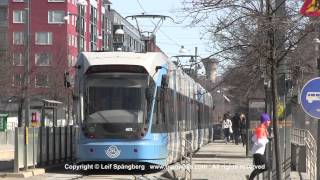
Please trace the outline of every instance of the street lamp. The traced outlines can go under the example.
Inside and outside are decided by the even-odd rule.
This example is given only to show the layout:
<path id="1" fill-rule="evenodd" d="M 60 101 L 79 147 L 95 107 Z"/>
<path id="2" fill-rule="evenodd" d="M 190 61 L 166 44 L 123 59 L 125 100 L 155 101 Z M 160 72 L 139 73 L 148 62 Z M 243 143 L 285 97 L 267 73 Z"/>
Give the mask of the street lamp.
<path id="1" fill-rule="evenodd" d="M 114 25 L 114 29 L 117 29 L 114 32 L 114 38 L 113 42 L 117 44 L 114 44 L 114 49 L 117 51 L 122 51 L 123 49 L 124 37 L 125 31 L 124 33 L 123 26 L 120 24 L 116 25 Z"/>
<path id="2" fill-rule="evenodd" d="M 87 6 L 88 4 L 86 0 L 77 0 L 79 1 L 75 4 L 83 6 Z"/>
<path id="3" fill-rule="evenodd" d="M 117 35 L 124 35 L 124 30 L 120 28 L 116 30 L 115 33 Z"/>
<path id="4" fill-rule="evenodd" d="M 98 41 L 99 39 L 100 44 L 100 48 L 99 49 L 98 48 L 99 43 L 98 45 L 97 43 L 97 47 L 98 51 L 99 50 L 104 50 L 104 44 L 103 40 L 104 42 L 103 38 L 103 34 L 102 36 L 101 34 L 97 36 Z"/>
<path id="5" fill-rule="evenodd" d="M 180 50 L 179 51 L 180 54 L 185 54 L 189 52 L 186 48 L 183 47 L 185 46 L 181 46 Z"/>

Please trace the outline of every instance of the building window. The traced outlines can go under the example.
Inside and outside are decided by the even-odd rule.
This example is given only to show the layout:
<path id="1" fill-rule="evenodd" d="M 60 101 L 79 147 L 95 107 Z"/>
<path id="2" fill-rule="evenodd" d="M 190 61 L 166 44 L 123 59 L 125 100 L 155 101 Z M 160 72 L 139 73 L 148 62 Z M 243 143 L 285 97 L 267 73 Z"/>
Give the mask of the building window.
<path id="1" fill-rule="evenodd" d="M 48 11 L 48 23 L 64 23 L 65 12 L 63 11 Z"/>
<path id="2" fill-rule="evenodd" d="M 7 26 L 7 8 L 0 8 L 0 26 Z"/>
<path id="3" fill-rule="evenodd" d="M 37 53 L 39 54 L 35 54 L 35 64 L 38 66 L 49 66 L 52 60 L 52 54 L 48 53 Z"/>
<path id="4" fill-rule="evenodd" d="M 73 66 L 74 66 L 76 59 L 76 57 L 69 54 L 68 57 L 68 66 L 69 68 Z"/>
<path id="5" fill-rule="evenodd" d="M 39 45 L 51 45 L 52 43 L 52 32 L 36 32 L 35 36 L 36 44 Z"/>
<path id="6" fill-rule="evenodd" d="M 13 13 L 13 23 L 23 23 L 25 22 L 26 12 L 23 10 L 14 10 Z"/>
<path id="7" fill-rule="evenodd" d="M 13 56 L 13 65 L 16 66 L 23 66 L 23 59 L 24 61 L 22 54 L 23 53 L 14 53 Z"/>
<path id="8" fill-rule="evenodd" d="M 90 15 L 90 32 L 89 30 L 90 34 L 90 50 L 96 50 L 97 48 L 97 35 L 98 37 L 97 29 L 97 9 L 95 7 L 91 6 L 90 11 L 91 12 Z"/>
<path id="9" fill-rule="evenodd" d="M 22 86 L 23 79 L 22 78 L 22 74 L 15 74 L 13 77 L 13 86 Z"/>
<path id="10" fill-rule="evenodd" d="M 1 40 L 0 46 L 0 50 L 6 50 L 8 46 L 7 42 L 8 44 L 7 35 L 7 31 L 1 31 L 0 29 L 0 42 Z"/>
<path id="11" fill-rule="evenodd" d="M 22 32 L 13 32 L 13 44 L 16 45 L 23 45 L 24 43 L 24 33 Z"/>
<path id="12" fill-rule="evenodd" d="M 35 86 L 38 87 L 48 87 L 48 81 L 49 83 L 48 79 L 48 75 L 41 74 L 37 74 L 35 77 Z"/>

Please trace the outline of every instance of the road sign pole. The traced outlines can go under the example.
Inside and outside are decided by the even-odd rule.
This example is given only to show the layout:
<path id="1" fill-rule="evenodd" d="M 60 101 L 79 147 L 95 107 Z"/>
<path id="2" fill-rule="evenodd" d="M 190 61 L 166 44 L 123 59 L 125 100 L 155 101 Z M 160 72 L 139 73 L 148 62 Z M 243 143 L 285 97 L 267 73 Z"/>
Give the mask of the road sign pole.
<path id="1" fill-rule="evenodd" d="M 317 163 L 316 161 L 317 165 L 316 176 L 317 178 L 315 179 L 320 179 L 320 157 L 319 159 L 320 155 L 320 120 L 318 117 L 318 121 L 317 125 L 318 123 L 317 130 Z M 317 53 L 316 55 L 318 75 L 319 78 L 320 76 L 320 64 L 319 47 L 319 43 L 316 43 L 316 53 Z M 319 30 L 320 26 L 318 23 L 317 25 L 317 32 L 318 32 L 317 36 L 319 36 Z"/>
<path id="2" fill-rule="evenodd" d="M 319 90 L 320 84 L 320 76 L 316 78 L 312 79 L 307 82 L 302 89 L 300 96 L 300 99 L 301 105 L 304 111 L 310 116 L 316 119 L 317 119 L 318 123 L 316 124 L 318 124 L 317 129 L 318 127 L 317 134 L 317 165 L 318 163 L 315 176 L 315 179 L 320 179 L 320 165 L 319 167 L 320 161 L 320 119 L 320 88 Z"/>

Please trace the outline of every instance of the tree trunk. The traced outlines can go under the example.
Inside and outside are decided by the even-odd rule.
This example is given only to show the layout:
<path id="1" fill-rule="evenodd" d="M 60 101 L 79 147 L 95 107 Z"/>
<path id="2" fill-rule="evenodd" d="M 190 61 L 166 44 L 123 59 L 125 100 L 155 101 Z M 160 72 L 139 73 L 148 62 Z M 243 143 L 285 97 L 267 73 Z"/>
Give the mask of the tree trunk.
<path id="1" fill-rule="evenodd" d="M 273 26 L 272 28 L 273 22 L 273 16 L 271 4 L 271 0 L 266 0 L 267 11 L 268 19 L 268 23 L 270 23 L 270 28 L 268 31 L 268 47 L 269 51 L 268 56 L 268 63 L 270 63 L 271 67 L 271 89 L 272 87 L 271 92 L 273 106 L 273 123 L 274 143 L 275 156 L 276 174 L 277 180 L 282 180 L 282 166 L 281 168 L 282 163 L 281 159 L 280 150 L 278 126 L 277 111 L 277 100 L 278 96 L 277 89 L 277 61 L 275 55 L 275 32 Z"/>

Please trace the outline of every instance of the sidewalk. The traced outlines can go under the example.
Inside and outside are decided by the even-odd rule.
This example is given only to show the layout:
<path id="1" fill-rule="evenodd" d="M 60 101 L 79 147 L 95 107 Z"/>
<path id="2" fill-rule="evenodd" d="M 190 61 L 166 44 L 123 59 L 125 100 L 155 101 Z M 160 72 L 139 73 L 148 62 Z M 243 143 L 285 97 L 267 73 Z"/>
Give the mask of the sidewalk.
<path id="1" fill-rule="evenodd" d="M 246 158 L 245 153 L 245 146 L 242 146 L 242 144 L 236 145 L 234 143 L 230 143 L 226 144 L 223 140 L 219 140 L 208 144 L 203 147 L 197 152 L 193 155 L 192 162 L 192 179 L 205 179 L 212 180 L 216 179 L 237 180 L 246 180 L 246 175 L 249 175 L 253 169 L 252 168 L 252 158 Z M 184 173 L 174 170 L 171 174 L 176 174 L 181 177 Z"/>
<path id="2" fill-rule="evenodd" d="M 14 145 L 6 144 L 0 144 L 0 161 L 6 160 L 10 160 L 14 159 Z"/>
<path id="3" fill-rule="evenodd" d="M 0 171 L 8 170 L 9 169 L 13 169 L 14 150 L 14 146 L 13 145 L 1 144 L 0 145 Z"/>
<path id="4" fill-rule="evenodd" d="M 215 180 L 219 179 L 232 180 L 247 180 L 246 175 L 250 175 L 253 170 L 253 158 L 246 158 L 245 154 L 246 154 L 245 148 L 242 144 L 236 145 L 234 143 L 230 143 L 226 144 L 223 140 L 217 140 L 214 142 L 206 145 L 193 155 L 192 162 L 192 180 Z M 292 180 L 307 180 L 309 179 L 308 175 L 304 172 L 300 172 L 291 171 L 290 175 Z M 177 179 L 185 177 L 185 172 L 180 170 L 169 170 L 170 178 L 168 179 Z M 260 175 L 258 179 L 262 179 L 262 175 Z M 179 165 L 177 162 L 174 166 Z"/>

